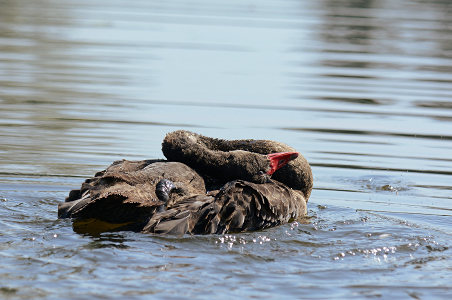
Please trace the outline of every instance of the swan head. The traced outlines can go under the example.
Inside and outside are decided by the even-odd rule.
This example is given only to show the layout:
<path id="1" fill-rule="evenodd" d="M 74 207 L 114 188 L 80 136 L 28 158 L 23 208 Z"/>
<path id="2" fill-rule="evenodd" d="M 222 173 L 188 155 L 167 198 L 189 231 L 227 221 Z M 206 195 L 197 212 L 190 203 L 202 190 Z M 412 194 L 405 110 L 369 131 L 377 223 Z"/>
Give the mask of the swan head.
<path id="1" fill-rule="evenodd" d="M 291 147 L 277 141 L 247 139 L 241 140 L 227 140 L 212 138 L 188 131 L 179 130 L 167 134 L 162 144 L 162 150 L 167 159 L 171 161 L 178 161 L 186 164 L 200 173 L 207 183 L 212 182 L 213 185 L 223 184 L 227 181 L 239 179 L 260 183 L 268 182 L 271 178 L 283 183 L 293 189 L 301 191 L 307 200 L 310 195 L 313 184 L 312 172 L 309 164 L 305 158 Z"/>

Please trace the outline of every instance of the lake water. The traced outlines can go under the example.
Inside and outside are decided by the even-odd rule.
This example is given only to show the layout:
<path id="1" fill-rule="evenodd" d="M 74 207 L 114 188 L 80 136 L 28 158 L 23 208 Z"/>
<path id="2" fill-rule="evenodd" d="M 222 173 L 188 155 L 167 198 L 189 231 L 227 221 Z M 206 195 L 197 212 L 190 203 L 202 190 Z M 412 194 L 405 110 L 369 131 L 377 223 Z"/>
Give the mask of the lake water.
<path id="1" fill-rule="evenodd" d="M 452 4 L 449 0 L 377 1 L 368 0 L 252 1 L 142 1 L 0 0 L 0 299 L 60 298 L 77 299 L 95 298 L 167 299 L 196 298 L 204 299 L 263 298 L 351 299 L 372 298 L 451 299 L 452 286 Z M 316 184 L 309 203 L 309 222 L 288 224 L 260 232 L 246 234 L 172 237 L 126 232 L 108 233 L 97 236 L 74 234 L 70 220 L 57 220 L 57 203 L 64 200 L 70 190 L 79 187 L 83 180 L 118 159 L 163 158 L 160 143 L 167 132 L 182 128 L 225 139 L 260 138 L 282 141 L 301 151 L 312 165 Z"/>

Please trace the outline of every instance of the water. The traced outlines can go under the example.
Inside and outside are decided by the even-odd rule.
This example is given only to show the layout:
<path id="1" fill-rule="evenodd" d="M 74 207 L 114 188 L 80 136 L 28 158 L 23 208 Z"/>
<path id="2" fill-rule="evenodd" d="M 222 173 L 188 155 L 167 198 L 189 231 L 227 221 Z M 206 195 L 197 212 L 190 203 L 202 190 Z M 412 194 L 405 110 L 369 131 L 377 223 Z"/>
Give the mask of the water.
<path id="1" fill-rule="evenodd" d="M 448 0 L 426 1 L 326 1 L 139 1 L 5 0 L 0 3 L 0 298 L 66 298 L 73 299 L 122 297 L 133 298 L 273 298 L 343 299 L 378 298 L 448 299 L 452 293 L 451 279 L 452 195 L 452 6 Z M 85 179 L 117 159 L 161 158 L 160 142 L 167 132 L 181 128 L 221 138 L 264 138 L 282 141 L 301 151 L 312 164 L 316 184 L 309 203 L 309 222 L 289 224 L 260 232 L 221 236 L 165 237 L 126 232 L 90 236 L 73 233 L 70 220 L 57 220 L 57 203 Z"/>

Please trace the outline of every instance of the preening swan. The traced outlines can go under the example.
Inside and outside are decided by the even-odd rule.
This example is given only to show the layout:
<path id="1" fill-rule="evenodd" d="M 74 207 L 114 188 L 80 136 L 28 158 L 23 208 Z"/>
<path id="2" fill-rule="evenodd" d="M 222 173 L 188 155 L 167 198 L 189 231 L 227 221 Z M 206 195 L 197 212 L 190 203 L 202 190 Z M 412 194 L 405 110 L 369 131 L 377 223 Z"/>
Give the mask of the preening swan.
<path id="1" fill-rule="evenodd" d="M 168 160 L 118 161 L 84 182 L 80 189 L 71 191 L 65 202 L 59 204 L 58 213 L 59 218 L 73 218 L 75 230 L 88 231 L 130 230 L 165 234 L 199 234 L 237 232 L 257 230 L 285 223 L 305 215 L 307 202 L 311 193 L 313 182 L 311 169 L 306 159 L 292 148 L 282 143 L 265 140 L 227 140 L 211 138 L 183 130 L 168 133 L 162 144 L 162 151 Z"/>

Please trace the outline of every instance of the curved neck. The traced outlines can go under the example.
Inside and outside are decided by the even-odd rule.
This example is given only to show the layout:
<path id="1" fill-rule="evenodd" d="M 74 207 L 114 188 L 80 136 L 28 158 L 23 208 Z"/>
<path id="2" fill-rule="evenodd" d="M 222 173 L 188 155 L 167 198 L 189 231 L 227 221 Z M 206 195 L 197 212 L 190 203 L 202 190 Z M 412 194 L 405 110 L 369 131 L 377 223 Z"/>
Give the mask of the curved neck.
<path id="1" fill-rule="evenodd" d="M 265 168 L 268 162 L 264 155 L 279 152 L 291 152 L 296 150 L 280 142 L 264 140 L 226 140 L 207 137 L 198 134 L 183 130 L 179 130 L 167 134 L 162 144 L 162 150 L 167 159 L 184 163 L 201 173 L 216 177 L 225 181 L 240 179 L 250 180 L 249 176 L 258 172 L 260 168 Z M 311 193 L 313 182 L 312 172 L 308 162 L 301 154 L 297 159 L 293 160 L 273 174 L 272 178 L 287 185 L 292 188 L 301 191 L 307 200 Z M 246 162 L 251 160 L 256 163 L 252 166 Z"/>

